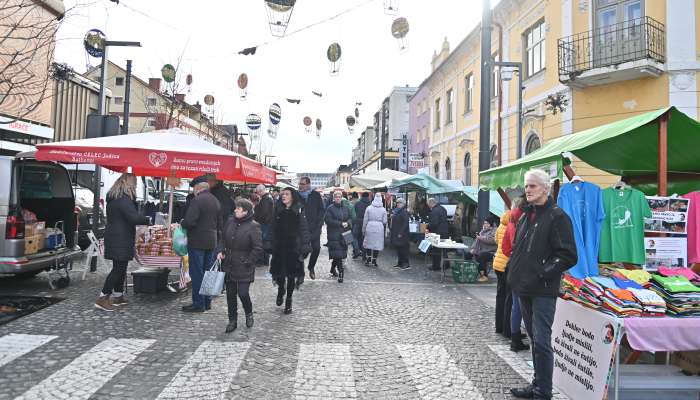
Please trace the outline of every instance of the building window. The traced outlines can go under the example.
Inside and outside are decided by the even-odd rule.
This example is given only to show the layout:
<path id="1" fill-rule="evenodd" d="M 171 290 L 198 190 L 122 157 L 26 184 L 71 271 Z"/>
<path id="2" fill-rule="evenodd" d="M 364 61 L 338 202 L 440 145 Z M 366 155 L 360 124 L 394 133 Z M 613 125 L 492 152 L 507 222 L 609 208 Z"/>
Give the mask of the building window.
<path id="1" fill-rule="evenodd" d="M 471 177 L 472 179 L 472 162 L 470 153 L 466 153 L 465 157 L 464 158 L 464 182 L 465 186 L 471 186 L 472 184 Z"/>
<path id="2" fill-rule="evenodd" d="M 474 78 L 473 74 L 470 74 L 465 77 L 465 113 L 470 113 L 473 109 L 473 102 L 474 82 Z"/>
<path id="3" fill-rule="evenodd" d="M 498 166 L 498 148 L 495 144 L 491 146 L 490 151 L 490 168 L 493 168 Z"/>
<path id="4" fill-rule="evenodd" d="M 497 98 L 500 94 L 500 67 L 496 67 L 494 66 L 492 70 L 492 75 L 491 90 L 492 98 Z M 500 56 L 498 52 L 497 52 L 492 55 L 492 60 L 495 62 L 500 62 Z"/>
<path id="5" fill-rule="evenodd" d="M 114 97 L 114 104 L 117 105 L 123 105 L 123 97 Z"/>
<path id="6" fill-rule="evenodd" d="M 447 92 L 446 97 L 446 119 L 445 123 L 446 125 L 451 123 L 452 121 L 453 95 L 453 89 L 449 89 Z"/>
<path id="7" fill-rule="evenodd" d="M 147 121 L 147 126 L 151 127 L 155 127 L 157 126 L 156 119 L 154 118 L 148 118 Z"/>
<path id="8" fill-rule="evenodd" d="M 150 98 L 147 98 L 147 106 L 150 107 L 155 107 L 157 104 L 157 102 L 156 98 L 152 97 L 148 97 Z"/>
<path id="9" fill-rule="evenodd" d="M 525 40 L 526 66 L 526 77 L 530 77 L 536 74 L 545 68 L 545 59 L 546 55 L 545 40 L 545 20 L 541 20 L 526 31 L 524 35 Z"/>
<path id="10" fill-rule="evenodd" d="M 435 177 L 439 179 L 440 177 L 440 167 L 439 162 L 436 161 L 434 165 L 434 173 Z"/>
<path id="11" fill-rule="evenodd" d="M 436 131 L 439 129 L 440 125 L 441 118 L 440 109 L 440 104 L 441 100 L 442 99 L 438 98 L 435 101 L 435 107 L 434 130 Z"/>
<path id="12" fill-rule="evenodd" d="M 115 85 L 118 86 L 123 86 L 124 84 L 124 77 L 116 77 L 115 80 Z"/>
<path id="13" fill-rule="evenodd" d="M 451 180 L 451 162 L 450 158 L 447 158 L 445 162 L 445 168 L 446 178 L 447 180 Z"/>
<path id="14" fill-rule="evenodd" d="M 541 147 L 541 143 L 539 138 L 536 133 L 532 133 L 527 140 L 526 143 L 525 151 L 525 155 L 527 155 L 537 150 Z"/>

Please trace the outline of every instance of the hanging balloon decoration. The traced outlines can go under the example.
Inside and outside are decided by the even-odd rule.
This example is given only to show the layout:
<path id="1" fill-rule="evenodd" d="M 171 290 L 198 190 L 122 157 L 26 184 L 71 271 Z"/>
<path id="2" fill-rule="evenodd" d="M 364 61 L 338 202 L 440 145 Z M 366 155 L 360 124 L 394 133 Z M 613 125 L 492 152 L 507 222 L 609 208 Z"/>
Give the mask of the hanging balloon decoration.
<path id="1" fill-rule="evenodd" d="M 268 129 L 268 134 L 271 138 L 275 139 L 277 136 L 278 127 L 281 120 L 281 108 L 279 104 L 274 103 L 270 106 L 269 113 L 270 125 Z"/>
<path id="2" fill-rule="evenodd" d="M 241 101 L 245 101 L 247 97 L 247 95 L 248 77 L 246 73 L 241 73 L 238 78 L 237 84 L 238 83 L 240 99 Z"/>
<path id="3" fill-rule="evenodd" d="M 384 10 L 385 14 L 390 15 L 394 15 L 398 14 L 399 8 L 399 0 L 384 0 Z"/>
<path id="4" fill-rule="evenodd" d="M 261 128 L 262 123 L 261 119 L 258 115 L 254 114 L 249 114 L 246 119 L 246 124 L 249 130 L 249 134 L 252 140 L 257 140 L 260 138 L 259 131 L 260 126 Z"/>
<path id="5" fill-rule="evenodd" d="M 303 119 L 303 123 L 305 127 L 305 130 L 307 134 L 312 132 L 312 128 L 311 126 L 313 121 L 312 120 L 309 116 L 305 116 Z"/>
<path id="6" fill-rule="evenodd" d="M 327 57 L 330 63 L 330 73 L 333 77 L 339 73 L 340 63 L 340 59 L 342 54 L 341 47 L 338 43 L 332 43 L 327 50 Z"/>
<path id="7" fill-rule="evenodd" d="M 268 16 L 268 20 L 272 36 L 283 37 L 289 24 L 296 0 L 265 0 L 266 9 Z"/>
<path id="8" fill-rule="evenodd" d="M 316 134 L 317 138 L 320 138 L 321 131 L 322 127 L 322 123 L 320 119 L 317 118 L 315 122 L 316 130 Z"/>
<path id="9" fill-rule="evenodd" d="M 392 36 L 397 40 L 399 47 L 400 51 L 402 52 L 408 49 L 408 42 L 407 35 L 409 31 L 409 24 L 406 18 L 400 17 L 395 20 L 392 24 L 391 29 Z"/>
<path id="10" fill-rule="evenodd" d="M 353 134 L 354 132 L 354 127 L 356 123 L 356 118 L 351 115 L 350 115 L 346 117 L 346 123 L 350 134 Z"/>
<path id="11" fill-rule="evenodd" d="M 98 29 L 90 29 L 86 34 L 83 41 L 84 47 L 87 53 L 91 56 L 97 58 L 103 57 L 105 51 L 106 43 L 107 38 L 105 34 Z"/>
<path id="12" fill-rule="evenodd" d="M 161 73 L 163 78 L 166 83 L 171 83 L 175 81 L 176 75 L 176 69 L 170 64 L 166 64 L 161 68 Z"/>

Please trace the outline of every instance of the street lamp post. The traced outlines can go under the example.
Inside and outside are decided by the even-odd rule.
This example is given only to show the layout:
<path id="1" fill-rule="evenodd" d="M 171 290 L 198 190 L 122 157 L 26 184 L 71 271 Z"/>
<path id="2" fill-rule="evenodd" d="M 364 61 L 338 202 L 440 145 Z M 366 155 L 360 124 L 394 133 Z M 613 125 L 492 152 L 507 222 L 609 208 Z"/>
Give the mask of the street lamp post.
<path id="1" fill-rule="evenodd" d="M 490 151 L 490 107 L 492 66 L 491 53 L 491 15 L 490 0 L 483 0 L 482 8 L 481 37 L 481 85 L 480 108 L 479 160 L 479 173 L 488 170 L 490 166 L 490 161 L 489 157 Z M 490 195 L 489 191 L 481 190 L 478 193 L 478 227 L 486 220 L 489 215 L 489 209 Z"/>
<path id="2" fill-rule="evenodd" d="M 522 140 L 522 124 L 523 120 L 522 105 L 523 92 L 522 79 L 522 62 L 494 62 L 494 66 L 511 68 L 515 68 L 517 70 L 518 78 L 518 88 L 517 111 L 518 118 L 517 123 L 517 149 L 516 153 L 518 159 L 522 157 L 522 151 L 523 147 Z M 507 71 L 502 71 L 501 76 L 503 81 L 511 81 L 514 70 Z"/>

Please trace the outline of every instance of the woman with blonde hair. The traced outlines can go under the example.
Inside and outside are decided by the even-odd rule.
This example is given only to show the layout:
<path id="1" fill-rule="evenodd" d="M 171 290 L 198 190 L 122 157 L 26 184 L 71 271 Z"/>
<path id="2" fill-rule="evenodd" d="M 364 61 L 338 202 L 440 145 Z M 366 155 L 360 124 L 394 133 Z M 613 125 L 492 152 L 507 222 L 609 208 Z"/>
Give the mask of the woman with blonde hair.
<path id="1" fill-rule="evenodd" d="M 135 227 L 139 225 L 147 225 L 150 221 L 148 217 L 139 215 L 135 204 L 136 194 L 136 177 L 126 172 L 117 180 L 107 194 L 107 223 L 104 235 L 105 248 L 103 257 L 112 261 L 112 269 L 105 281 L 103 289 L 95 303 L 96 308 L 106 311 L 113 311 L 115 306 L 124 306 L 128 304 L 123 295 L 124 284 L 126 277 L 128 262 L 134 257 Z"/>

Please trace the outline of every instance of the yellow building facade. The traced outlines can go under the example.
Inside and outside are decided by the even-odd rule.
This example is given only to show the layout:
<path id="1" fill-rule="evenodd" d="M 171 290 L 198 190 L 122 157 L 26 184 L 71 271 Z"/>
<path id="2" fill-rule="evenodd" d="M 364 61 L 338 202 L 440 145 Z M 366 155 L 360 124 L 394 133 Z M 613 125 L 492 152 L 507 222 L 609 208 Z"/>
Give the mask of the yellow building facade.
<path id="1" fill-rule="evenodd" d="M 490 162 L 492 166 L 502 165 L 517 158 L 518 142 L 517 73 L 522 73 L 523 91 L 521 149 L 524 156 L 552 139 L 670 105 L 697 119 L 699 99 L 697 80 L 700 64 L 698 60 L 700 37 L 700 0 L 503 0 L 494 8 L 491 51 L 497 61 L 522 62 L 522 70 L 513 73 L 495 67 L 493 73 L 491 108 Z M 478 180 L 479 128 L 481 84 L 480 26 L 476 26 L 452 52 L 446 40 L 440 52 L 433 55 L 433 72 L 419 87 L 427 94 L 414 106 L 418 114 L 429 113 L 430 121 L 426 129 L 417 129 L 414 140 L 430 139 L 428 159 L 430 174 L 442 179 L 455 179 L 476 187 Z M 572 166 L 582 178 L 607 186 L 618 179 L 575 160 Z"/>

